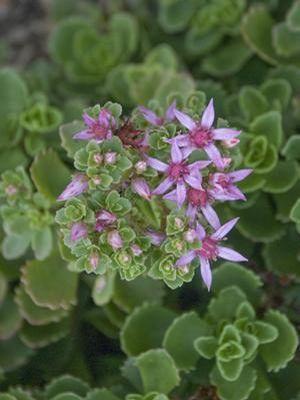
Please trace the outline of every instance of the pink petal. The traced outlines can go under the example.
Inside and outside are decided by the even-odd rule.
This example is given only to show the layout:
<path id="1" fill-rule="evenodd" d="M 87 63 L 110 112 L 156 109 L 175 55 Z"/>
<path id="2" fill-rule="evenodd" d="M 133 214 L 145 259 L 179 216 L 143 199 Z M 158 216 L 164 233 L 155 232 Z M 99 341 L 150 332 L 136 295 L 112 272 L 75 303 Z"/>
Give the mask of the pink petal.
<path id="1" fill-rule="evenodd" d="M 232 219 L 223 225 L 214 232 L 211 236 L 212 239 L 219 241 L 223 239 L 226 235 L 226 234 L 230 232 L 236 224 L 238 222 L 239 218 L 236 218 Z"/>
<path id="2" fill-rule="evenodd" d="M 168 108 L 165 115 L 165 119 L 168 121 L 173 121 L 175 118 L 176 102 L 176 100 L 174 100 Z"/>
<path id="3" fill-rule="evenodd" d="M 190 171 L 196 169 L 201 170 L 207 167 L 207 166 L 211 164 L 211 161 L 209 160 L 199 160 L 201 161 L 196 161 L 192 163 L 189 165 L 189 169 Z"/>
<path id="4" fill-rule="evenodd" d="M 181 151 L 178 146 L 177 141 L 174 140 L 171 145 L 171 158 L 173 163 L 179 163 L 183 160 L 183 156 Z"/>
<path id="5" fill-rule="evenodd" d="M 204 147 L 204 149 L 208 156 L 213 162 L 216 166 L 218 168 L 222 170 L 224 169 L 224 165 L 222 157 L 217 147 L 212 143 Z"/>
<path id="6" fill-rule="evenodd" d="M 192 204 L 188 204 L 188 206 L 186 212 L 187 217 L 193 222 L 195 219 L 197 211 L 197 207 L 193 206 Z"/>
<path id="7" fill-rule="evenodd" d="M 145 107 L 141 106 L 140 105 L 139 110 L 143 115 L 146 120 L 153 125 L 154 125 L 158 126 L 162 124 L 162 119 L 157 116 L 153 111 Z"/>
<path id="8" fill-rule="evenodd" d="M 185 147 L 182 150 L 183 158 L 186 159 L 195 149 L 196 151 L 196 147 L 192 146 L 193 145 L 189 145 Z"/>
<path id="9" fill-rule="evenodd" d="M 202 117 L 201 121 L 201 125 L 205 128 L 210 129 L 213 124 L 215 116 L 214 108 L 213 99 L 211 99 L 208 105 L 204 111 Z"/>
<path id="10" fill-rule="evenodd" d="M 152 194 L 157 195 L 161 195 L 165 193 L 172 185 L 173 184 L 173 180 L 169 177 L 168 177 L 162 181 L 152 192 Z"/>
<path id="11" fill-rule="evenodd" d="M 166 172 L 168 168 L 168 165 L 159 160 L 156 159 L 148 156 L 147 155 L 146 159 L 148 166 L 150 166 L 158 171 L 162 172 Z"/>
<path id="12" fill-rule="evenodd" d="M 199 175 L 198 177 L 191 175 L 186 176 L 184 179 L 186 183 L 190 186 L 195 189 L 200 190 L 202 187 L 201 188 L 202 178 L 200 174 Z"/>
<path id="13" fill-rule="evenodd" d="M 191 250 L 179 258 L 177 262 L 176 261 L 176 266 L 184 266 L 190 264 L 193 260 L 197 256 L 195 251 L 193 250 Z"/>
<path id="14" fill-rule="evenodd" d="M 240 169 L 242 170 L 233 171 L 235 172 L 228 173 L 228 175 L 234 183 L 235 182 L 242 181 L 244 179 L 252 173 L 254 171 L 251 169 Z"/>
<path id="15" fill-rule="evenodd" d="M 91 117 L 88 113 L 84 113 L 82 117 L 85 124 L 89 127 L 90 127 L 96 122 L 95 119 Z"/>
<path id="16" fill-rule="evenodd" d="M 181 124 L 187 128 L 187 129 L 192 130 L 196 127 L 196 124 L 192 118 L 186 114 L 176 109 L 177 110 L 174 110 L 175 117 L 178 119 Z"/>
<path id="17" fill-rule="evenodd" d="M 180 208 L 181 208 L 184 203 L 184 202 L 186 198 L 186 190 L 185 183 L 183 182 L 178 182 L 177 185 L 176 189 L 177 193 L 177 203 Z"/>
<path id="18" fill-rule="evenodd" d="M 177 198 L 177 190 L 175 190 L 177 189 L 173 190 L 163 196 L 164 199 L 171 201 L 176 202 Z"/>
<path id="19" fill-rule="evenodd" d="M 204 216 L 211 226 L 216 230 L 220 228 L 221 224 L 217 214 L 213 208 L 208 202 L 206 205 L 206 206 L 201 208 L 201 210 Z"/>
<path id="20" fill-rule="evenodd" d="M 198 238 L 200 241 L 204 239 L 206 235 L 205 229 L 203 227 L 200 223 L 197 223 L 196 227 L 196 231 Z"/>
<path id="21" fill-rule="evenodd" d="M 84 130 L 79 132 L 74 135 L 73 136 L 74 139 L 83 140 L 92 140 L 94 137 L 93 133 L 88 131 L 89 130 Z"/>
<path id="22" fill-rule="evenodd" d="M 106 128 L 109 128 L 110 124 L 110 120 L 113 124 L 114 120 L 112 117 L 111 112 L 105 109 L 101 109 L 99 114 L 98 119 L 100 125 Z"/>
<path id="23" fill-rule="evenodd" d="M 226 260 L 233 261 L 237 262 L 248 261 L 247 258 L 246 258 L 236 251 L 232 249 L 225 247 L 221 246 L 217 246 L 218 254 L 218 256 Z"/>
<path id="24" fill-rule="evenodd" d="M 213 133 L 213 138 L 216 140 L 226 140 L 234 138 L 240 134 L 242 132 L 233 129 L 227 128 L 217 128 L 219 129 L 215 129 L 211 132 Z"/>
<path id="25" fill-rule="evenodd" d="M 200 269 L 202 278 L 204 282 L 208 289 L 209 290 L 210 290 L 212 281 L 212 275 L 209 261 L 207 258 L 200 256 Z"/>
<path id="26" fill-rule="evenodd" d="M 241 200 L 245 201 L 247 200 L 245 195 L 244 194 L 241 190 L 234 186 L 231 186 L 229 189 L 229 194 L 232 198 L 234 200 Z"/>
<path id="27" fill-rule="evenodd" d="M 187 134 L 180 134 L 170 139 L 166 139 L 165 141 L 170 144 L 172 144 L 174 140 L 175 140 L 180 147 L 185 146 L 187 146 L 190 142 L 189 135 Z"/>

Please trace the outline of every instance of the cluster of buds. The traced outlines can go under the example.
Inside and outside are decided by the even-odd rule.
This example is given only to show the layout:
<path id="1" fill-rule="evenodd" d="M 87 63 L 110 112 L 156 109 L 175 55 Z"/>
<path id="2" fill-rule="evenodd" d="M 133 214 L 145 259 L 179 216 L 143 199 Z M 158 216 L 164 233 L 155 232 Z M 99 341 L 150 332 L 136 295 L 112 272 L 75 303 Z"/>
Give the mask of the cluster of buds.
<path id="1" fill-rule="evenodd" d="M 75 167 L 79 170 L 57 200 L 68 202 L 58 213 L 57 220 L 63 227 L 65 242 L 70 248 L 75 260 L 79 257 L 81 268 L 89 272 L 103 273 L 109 268 L 118 269 L 122 278 L 129 279 L 146 272 L 155 279 L 162 279 L 171 287 L 176 287 L 191 279 L 195 269 L 200 264 L 201 277 L 209 290 L 212 282 L 211 262 L 218 258 L 238 262 L 247 260 L 242 255 L 221 243 L 237 222 L 238 217 L 222 224 L 215 209 L 215 204 L 247 199 L 236 185 L 252 172 L 248 169 L 233 170 L 230 152 L 239 142 L 240 131 L 226 127 L 214 127 L 215 114 L 213 100 L 210 100 L 200 119 L 194 119 L 190 115 L 179 110 L 174 101 L 162 117 L 144 106 L 135 110 L 130 118 L 122 118 L 120 107 L 110 102 L 102 108 L 97 106 L 83 114 L 85 129 L 75 134 L 74 139 L 89 142 L 75 153 Z M 159 133 L 163 144 L 158 150 L 153 144 L 153 137 Z M 87 253 L 83 259 L 84 247 Z M 78 204 L 74 204 L 75 197 Z"/>

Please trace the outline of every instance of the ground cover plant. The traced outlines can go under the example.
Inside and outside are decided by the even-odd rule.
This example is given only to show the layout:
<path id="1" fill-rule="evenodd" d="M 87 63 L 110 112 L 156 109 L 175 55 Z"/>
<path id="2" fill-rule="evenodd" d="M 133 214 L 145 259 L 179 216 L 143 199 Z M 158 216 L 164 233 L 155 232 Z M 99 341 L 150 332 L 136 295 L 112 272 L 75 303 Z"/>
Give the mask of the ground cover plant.
<path id="1" fill-rule="evenodd" d="M 0 267 L 0 400 L 177 400 L 300 400 L 300 356 L 299 349 L 300 315 L 300 134 L 300 41 L 300 4 L 298 0 L 102 0 L 51 0 L 27 1 L 8 0 L 0 4 L 0 192 L 1 244 Z"/>

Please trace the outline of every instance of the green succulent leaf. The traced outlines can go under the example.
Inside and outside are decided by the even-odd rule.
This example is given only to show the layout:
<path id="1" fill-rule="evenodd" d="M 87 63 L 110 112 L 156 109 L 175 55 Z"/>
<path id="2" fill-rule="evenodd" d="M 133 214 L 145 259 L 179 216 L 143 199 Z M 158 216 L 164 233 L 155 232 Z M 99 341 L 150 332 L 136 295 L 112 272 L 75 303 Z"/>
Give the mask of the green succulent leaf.
<path id="1" fill-rule="evenodd" d="M 68 169 L 62 161 L 54 150 L 47 150 L 36 157 L 31 167 L 31 176 L 36 186 L 40 192 L 47 197 L 50 201 L 55 202 L 58 196 L 66 187 L 70 180 L 70 173 Z"/>
<path id="2" fill-rule="evenodd" d="M 138 368 L 141 375 L 142 380 L 145 393 L 152 391 L 156 391 L 162 393 L 167 394 L 175 387 L 180 383 L 180 379 L 178 371 L 175 365 L 174 361 L 168 353 L 164 350 L 160 349 L 150 350 L 142 354 L 136 358 L 136 364 Z"/>
<path id="3" fill-rule="evenodd" d="M 211 329 L 207 323 L 202 319 L 198 317 L 196 313 L 192 311 L 193 312 L 186 313 L 176 318 L 166 331 L 163 342 L 163 346 L 173 358 L 176 364 L 179 369 L 187 370 L 191 369 L 195 366 L 198 356 L 193 345 L 194 340 L 200 336 L 210 334 Z"/>
<path id="4" fill-rule="evenodd" d="M 194 342 L 194 346 L 196 350 L 200 355 L 201 356 L 207 359 L 211 359 L 215 357 L 216 352 L 218 348 L 218 342 L 216 338 L 212 336 L 204 336 L 202 337 L 198 337 Z"/>
<path id="5" fill-rule="evenodd" d="M 55 310 L 62 308 L 67 309 L 76 304 L 76 293 L 78 277 L 75 273 L 68 271 L 65 264 L 58 255 L 54 254 L 42 261 L 37 260 L 29 261 L 22 270 L 22 280 L 26 292 L 37 306 L 46 307 Z"/>
<path id="6" fill-rule="evenodd" d="M 286 316 L 278 311 L 270 310 L 265 317 L 265 321 L 270 324 L 274 326 L 278 331 L 278 335 L 277 339 L 260 347 L 260 353 L 263 359 L 266 364 L 268 371 L 278 371 L 286 366 L 288 362 L 292 359 L 294 355 L 299 342 L 297 334 L 295 329 L 289 321 Z"/>
<path id="7" fill-rule="evenodd" d="M 155 304 L 146 304 L 136 308 L 127 318 L 121 330 L 120 336 L 122 349 L 127 355 L 135 356 L 153 348 L 161 346 L 166 331 L 172 322 L 176 315 L 174 312 Z"/>
<path id="8" fill-rule="evenodd" d="M 234 285 L 241 289 L 247 296 L 247 297 L 253 304 L 257 304 L 261 296 L 261 292 L 262 282 L 258 275 L 257 275 L 251 270 L 241 266 L 241 265 L 229 262 L 225 262 L 213 271 L 213 288 L 214 293 L 218 294 L 221 290 L 229 286 Z"/>
<path id="9" fill-rule="evenodd" d="M 230 286 L 223 289 L 218 293 L 217 297 L 211 300 L 208 306 L 208 312 L 209 316 L 212 320 L 217 322 L 221 320 L 229 320 L 235 316 L 238 307 L 240 303 L 246 300 L 246 296 L 238 287 L 234 286 Z"/>
<path id="10" fill-rule="evenodd" d="M 68 375 L 63 375 L 59 377 L 52 380 L 45 388 L 45 394 L 48 399 L 51 399 L 56 396 L 64 392 L 68 393 L 72 393 L 78 396 L 83 397 L 87 395 L 90 389 L 88 384 L 82 380 L 76 377 Z"/>
<path id="11" fill-rule="evenodd" d="M 212 371 L 211 376 L 211 381 L 217 388 L 217 393 L 221 400 L 247 400 L 251 392 L 254 390 L 257 377 L 256 370 L 248 366 L 245 366 L 238 379 L 232 382 L 226 380 L 222 376 L 218 369 L 216 368 Z"/>

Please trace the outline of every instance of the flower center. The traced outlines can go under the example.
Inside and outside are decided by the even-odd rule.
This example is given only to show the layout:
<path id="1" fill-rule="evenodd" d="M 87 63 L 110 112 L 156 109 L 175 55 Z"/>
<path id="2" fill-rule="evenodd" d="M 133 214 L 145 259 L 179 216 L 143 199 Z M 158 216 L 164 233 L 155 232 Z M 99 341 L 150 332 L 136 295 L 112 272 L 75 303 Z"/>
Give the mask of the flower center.
<path id="1" fill-rule="evenodd" d="M 215 183 L 220 186 L 224 189 L 226 189 L 230 184 L 230 178 L 224 174 L 218 174 L 217 178 L 216 179 Z"/>
<path id="2" fill-rule="evenodd" d="M 202 242 L 202 246 L 200 250 L 199 251 L 200 255 L 208 259 L 216 259 L 217 257 L 217 242 L 209 237 L 205 237 Z"/>
<path id="3" fill-rule="evenodd" d="M 191 140 L 196 147 L 201 148 L 205 147 L 207 145 L 211 142 L 212 142 L 212 135 L 210 130 L 208 129 L 206 129 L 201 126 L 197 126 L 190 134 L 191 138 Z"/>
<path id="4" fill-rule="evenodd" d="M 189 170 L 188 167 L 185 162 L 181 162 L 179 163 L 171 163 L 168 171 L 168 175 L 173 179 L 176 181 L 180 180 L 181 179 L 186 175 L 189 174 Z"/>
<path id="5" fill-rule="evenodd" d="M 207 204 L 208 198 L 207 192 L 204 190 L 199 190 L 192 188 L 191 187 L 188 191 L 187 198 L 188 196 L 188 202 L 193 206 L 203 206 L 203 207 Z"/>
<path id="6" fill-rule="evenodd" d="M 98 138 L 103 139 L 105 139 L 108 133 L 109 129 L 106 127 L 101 126 L 101 125 L 97 120 L 92 126 L 90 129 L 94 135 Z"/>

